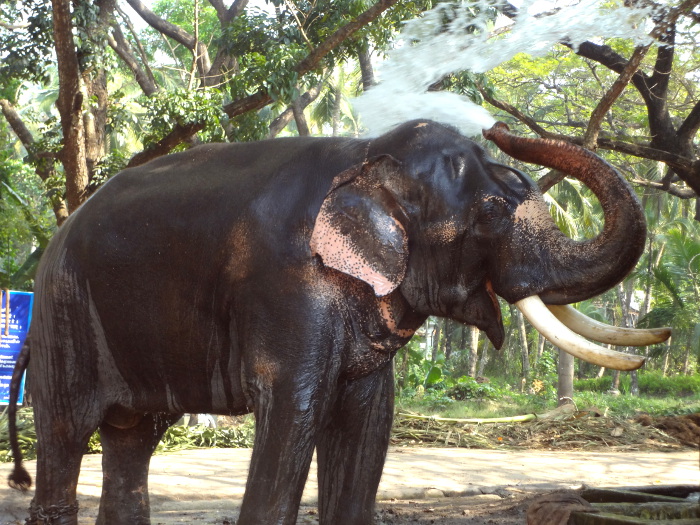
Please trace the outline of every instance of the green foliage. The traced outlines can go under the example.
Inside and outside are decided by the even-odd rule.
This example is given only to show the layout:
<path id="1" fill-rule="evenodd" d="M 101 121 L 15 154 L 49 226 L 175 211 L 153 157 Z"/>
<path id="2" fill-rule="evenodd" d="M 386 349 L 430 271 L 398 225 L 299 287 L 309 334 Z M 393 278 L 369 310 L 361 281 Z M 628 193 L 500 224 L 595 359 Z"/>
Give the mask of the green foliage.
<path id="1" fill-rule="evenodd" d="M 33 417 L 33 411 L 30 409 L 19 409 L 17 416 L 17 426 L 18 440 L 24 459 L 34 459 L 36 456 L 36 445 L 37 439 Z M 11 462 L 13 458 L 10 448 L 8 422 L 6 411 L 4 411 L 0 417 L 0 462 Z"/>
<path id="2" fill-rule="evenodd" d="M 444 389 L 440 388 L 432 388 L 424 391 L 422 398 L 422 402 L 428 407 L 430 411 L 444 411 L 456 401 L 446 393 Z"/>
<path id="3" fill-rule="evenodd" d="M 52 233 L 52 218 L 48 202 L 37 179 L 32 177 L 28 166 L 17 159 L 12 158 L 9 151 L 0 152 L 0 286 L 18 289 L 31 289 L 31 283 L 26 280 L 32 277 L 21 270 L 34 253 L 40 252 L 47 245 Z"/>
<path id="4" fill-rule="evenodd" d="M 657 416 L 684 415 L 690 413 L 700 412 L 700 396 L 694 396 L 680 400 L 674 397 L 655 397 L 620 395 L 612 395 L 594 392 L 579 392 L 574 394 L 574 401 L 579 408 L 594 407 L 607 415 L 628 418 L 633 418 L 642 413 Z"/>
<path id="5" fill-rule="evenodd" d="M 700 394 L 700 374 L 688 375 L 680 375 L 665 377 L 659 372 L 647 372 L 639 374 L 638 378 L 639 382 L 640 394 L 648 396 L 680 398 Z M 574 385 L 575 391 L 604 393 L 612 389 L 612 378 L 609 374 L 598 378 L 575 380 Z M 620 378 L 620 391 L 624 393 L 629 392 L 630 384 L 630 377 L 626 375 Z"/>
<path id="6" fill-rule="evenodd" d="M 255 429 L 253 416 L 247 416 L 241 424 L 229 427 L 209 428 L 202 425 L 190 426 L 175 425 L 167 429 L 155 453 L 196 448 L 249 448 L 253 446 Z M 33 412 L 32 408 L 23 408 L 18 411 L 17 427 L 18 431 L 18 439 L 23 456 L 25 460 L 35 459 L 37 438 L 34 425 Z M 7 416 L 4 412 L 0 418 L 0 462 L 9 462 L 13 459 L 10 449 Z M 95 431 L 91 437 L 86 448 L 86 453 L 102 453 L 102 448 L 99 431 Z"/>
<path id="7" fill-rule="evenodd" d="M 181 89 L 168 92 L 159 92 L 143 102 L 146 109 L 146 121 L 149 123 L 143 141 L 145 148 L 159 140 L 173 129 L 175 125 L 184 125 L 201 122 L 205 123 L 205 127 L 201 133 L 204 142 L 219 142 L 224 140 L 225 134 L 221 123 L 225 118 L 222 107 L 223 100 L 220 92 L 216 89 L 202 90 L 189 90 Z"/>
<path id="8" fill-rule="evenodd" d="M 489 383 L 480 383 L 474 378 L 467 376 L 461 376 L 453 386 L 449 387 L 446 391 L 447 396 L 455 400 L 460 401 L 475 399 L 483 400 L 484 399 L 493 399 L 497 398 L 498 394 L 497 390 Z"/>
<path id="9" fill-rule="evenodd" d="M 47 71 L 52 60 L 53 44 L 52 38 L 53 30 L 52 10 L 50 2 L 38 0 L 11 0 L 3 2 L 0 6 L 0 20 L 10 25 L 14 25 L 26 18 L 29 27 L 22 31 L 7 29 L 0 26 L 0 80 L 0 98 L 7 98 L 11 101 L 15 101 L 15 92 L 7 93 L 4 88 L 11 88 L 15 91 L 19 80 L 34 82 L 48 82 L 48 76 Z"/>
<path id="10" fill-rule="evenodd" d="M 230 96 L 235 99 L 254 93 L 262 87 L 273 99 L 288 103 L 298 96 L 299 77 L 294 68 L 308 53 L 308 48 L 299 35 L 285 30 L 279 19 L 270 16 L 266 14 L 253 12 L 252 14 L 246 13 L 238 17 L 223 30 L 220 45 L 239 58 L 240 73 L 229 81 Z"/>
<path id="11" fill-rule="evenodd" d="M 156 453 L 195 448 L 249 448 L 253 446 L 255 428 L 254 427 L 254 418 L 248 416 L 242 424 L 230 427 L 210 428 L 202 425 L 190 426 L 177 425 L 169 427 L 156 449 Z"/>
<path id="12" fill-rule="evenodd" d="M 601 393 L 609 391 L 612 387 L 612 376 L 605 375 L 601 377 L 574 380 L 574 390 L 577 392 L 596 392 Z"/>
<path id="13" fill-rule="evenodd" d="M 686 375 L 679 375 L 667 377 L 663 377 L 659 372 L 643 373 L 639 377 L 640 392 L 650 396 L 682 397 L 700 394 L 700 374 Z"/>
<path id="14" fill-rule="evenodd" d="M 434 363 L 425 357 L 425 352 L 420 346 L 418 338 L 414 338 L 401 350 L 402 354 L 400 358 L 406 362 L 406 369 L 400 370 L 396 377 L 401 386 L 415 391 L 419 387 L 424 390 L 426 385 L 437 383 L 442 376 L 442 371 L 440 363 Z"/>

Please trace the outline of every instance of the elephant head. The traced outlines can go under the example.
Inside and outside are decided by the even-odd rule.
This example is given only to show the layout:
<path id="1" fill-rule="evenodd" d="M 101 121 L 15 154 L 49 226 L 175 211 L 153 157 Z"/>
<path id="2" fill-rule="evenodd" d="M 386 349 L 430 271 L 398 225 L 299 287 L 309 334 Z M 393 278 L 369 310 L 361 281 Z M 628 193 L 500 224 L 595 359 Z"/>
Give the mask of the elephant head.
<path id="1" fill-rule="evenodd" d="M 586 360 L 611 368 L 634 369 L 642 365 L 642 358 L 609 350 L 584 340 L 578 333 L 602 342 L 630 345 L 651 344 L 669 338 L 669 329 L 635 332 L 583 322 L 568 307 L 556 307 L 594 297 L 620 282 L 635 265 L 644 248 L 646 232 L 643 211 L 631 188 L 609 164 L 582 148 L 559 141 L 523 138 L 510 134 L 501 122 L 483 134 L 512 157 L 563 171 L 585 183 L 600 200 L 605 216 L 605 228 L 596 238 L 579 242 L 566 237 L 555 225 L 536 183 L 523 173 L 493 160 L 482 148 L 450 128 L 428 121 L 412 121 L 369 143 L 366 162 L 337 176 L 318 216 L 311 241 L 312 251 L 322 257 L 324 264 L 369 283 L 379 297 L 400 293 L 414 314 L 445 316 L 483 329 L 497 348 L 503 344 L 504 335 L 497 295 L 518 306 L 537 329 L 558 346 Z M 543 303 L 552 304 L 552 312 Z M 574 333 L 557 319 L 569 325 Z"/>

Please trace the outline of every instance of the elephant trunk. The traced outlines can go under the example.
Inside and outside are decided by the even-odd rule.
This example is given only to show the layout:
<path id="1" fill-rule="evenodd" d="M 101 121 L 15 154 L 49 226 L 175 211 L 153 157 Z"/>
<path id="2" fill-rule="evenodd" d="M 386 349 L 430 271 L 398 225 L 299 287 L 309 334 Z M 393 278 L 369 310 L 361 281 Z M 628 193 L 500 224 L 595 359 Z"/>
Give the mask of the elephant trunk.
<path id="1" fill-rule="evenodd" d="M 505 124 L 498 123 L 484 132 L 484 136 L 495 143 L 502 151 L 523 162 L 534 163 L 561 171 L 576 178 L 592 190 L 600 202 L 604 212 L 605 225 L 602 232 L 595 238 L 580 242 L 569 238 L 556 228 L 548 214 L 546 220 L 551 222 L 545 227 L 538 228 L 540 232 L 545 232 L 546 238 L 542 240 L 547 247 L 543 262 L 548 268 L 541 273 L 537 292 L 546 304 L 567 304 L 584 300 L 608 290 L 624 278 L 633 268 L 644 250 L 646 235 L 646 224 L 642 208 L 632 189 L 613 167 L 589 151 L 575 145 L 558 140 L 525 138 L 511 134 Z"/>

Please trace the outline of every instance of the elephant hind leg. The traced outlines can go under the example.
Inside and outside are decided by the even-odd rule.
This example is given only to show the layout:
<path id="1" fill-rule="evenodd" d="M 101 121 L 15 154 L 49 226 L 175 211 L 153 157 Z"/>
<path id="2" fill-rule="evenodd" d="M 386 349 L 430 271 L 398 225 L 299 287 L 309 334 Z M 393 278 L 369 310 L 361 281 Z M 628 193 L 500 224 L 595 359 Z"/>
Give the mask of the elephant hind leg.
<path id="1" fill-rule="evenodd" d="M 366 377 L 346 383 L 342 387 L 330 420 L 318 439 L 317 450 L 319 493 L 319 520 L 321 525 L 364 525 L 374 522 L 374 511 L 376 495 L 388 447 L 393 416 L 394 396 L 393 367 L 390 363 L 386 367 Z"/>
<path id="2" fill-rule="evenodd" d="M 134 425 L 120 428 L 104 421 L 100 426 L 100 432 L 103 451 L 103 488 L 96 525 L 150 525 L 150 508 L 148 488 L 148 474 L 151 456 L 167 428 L 182 415 L 162 414 L 146 414 Z"/>
<path id="3" fill-rule="evenodd" d="M 76 494 L 82 458 L 88 442 L 98 423 L 97 416 L 91 417 L 90 412 L 82 414 L 79 418 L 65 416 L 66 412 L 56 411 L 44 404 L 36 404 L 34 410 L 35 422 L 37 433 L 40 438 L 37 442 L 37 458 L 36 491 L 29 510 L 30 514 L 27 524 L 78 525 L 78 503 Z"/>

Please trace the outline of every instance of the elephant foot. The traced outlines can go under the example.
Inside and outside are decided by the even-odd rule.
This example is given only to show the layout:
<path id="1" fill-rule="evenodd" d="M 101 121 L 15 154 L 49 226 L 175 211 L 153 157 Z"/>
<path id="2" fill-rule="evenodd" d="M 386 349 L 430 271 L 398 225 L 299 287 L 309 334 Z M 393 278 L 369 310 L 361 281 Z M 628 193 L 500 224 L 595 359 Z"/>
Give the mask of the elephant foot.
<path id="1" fill-rule="evenodd" d="M 36 504 L 33 500 L 30 505 L 29 512 L 29 518 L 25 519 L 26 525 L 77 525 L 77 516 L 79 509 L 79 504 L 77 500 L 71 504 L 67 504 L 63 502 L 59 504 L 46 507 Z"/>

